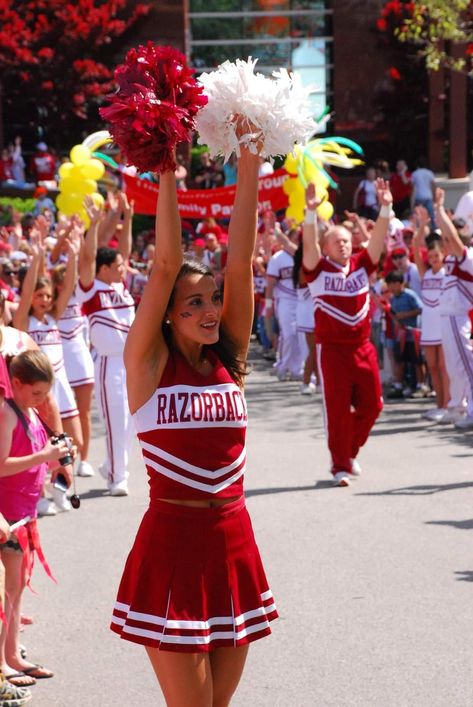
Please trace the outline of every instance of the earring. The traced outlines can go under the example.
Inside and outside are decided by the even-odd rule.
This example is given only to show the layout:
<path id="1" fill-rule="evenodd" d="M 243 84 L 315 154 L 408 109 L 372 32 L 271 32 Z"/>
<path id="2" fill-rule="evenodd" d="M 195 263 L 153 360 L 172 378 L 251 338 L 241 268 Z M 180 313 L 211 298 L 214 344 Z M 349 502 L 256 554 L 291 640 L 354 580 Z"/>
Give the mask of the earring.
<path id="1" fill-rule="evenodd" d="M 171 324 L 171 320 L 169 319 L 165 319 L 165 323 L 169 325 Z"/>

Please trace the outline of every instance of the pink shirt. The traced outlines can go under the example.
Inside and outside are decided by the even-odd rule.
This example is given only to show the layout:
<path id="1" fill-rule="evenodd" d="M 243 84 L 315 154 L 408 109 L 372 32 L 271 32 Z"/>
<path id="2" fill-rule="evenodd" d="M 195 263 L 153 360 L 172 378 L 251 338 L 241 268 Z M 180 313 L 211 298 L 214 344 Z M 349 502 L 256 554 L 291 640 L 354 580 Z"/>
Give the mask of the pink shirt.
<path id="1" fill-rule="evenodd" d="M 16 521 L 28 516 L 35 518 L 37 514 L 36 507 L 48 467 L 47 463 L 42 463 L 16 474 L 10 476 L 0 477 L 0 511 L 8 521 Z M 26 417 L 33 440 L 29 439 L 19 418 L 13 433 L 9 457 L 23 457 L 39 451 L 44 447 L 48 438 L 47 434 L 38 416 L 34 412 L 35 422 L 33 422 Z"/>

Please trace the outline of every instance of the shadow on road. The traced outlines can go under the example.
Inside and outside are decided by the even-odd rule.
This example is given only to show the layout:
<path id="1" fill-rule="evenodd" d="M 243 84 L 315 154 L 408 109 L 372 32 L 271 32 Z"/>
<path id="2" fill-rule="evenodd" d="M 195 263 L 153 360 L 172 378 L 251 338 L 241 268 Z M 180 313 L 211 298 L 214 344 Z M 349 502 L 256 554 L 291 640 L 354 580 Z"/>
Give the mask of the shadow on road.
<path id="1" fill-rule="evenodd" d="M 301 486 L 287 487 L 277 487 L 265 488 L 248 490 L 244 493 L 247 498 L 254 496 L 267 495 L 285 493 L 289 493 L 297 491 L 313 491 L 328 488 L 333 488 L 333 482 L 330 480 L 326 480 L 322 481 L 319 481 L 314 484 Z"/>
<path id="2" fill-rule="evenodd" d="M 467 571 L 456 571 L 455 574 L 460 576 L 457 576 L 457 581 L 460 581 L 473 582 L 473 571 L 469 570 L 465 570 Z"/>
<path id="3" fill-rule="evenodd" d="M 443 484 L 410 486 L 376 492 L 363 492 L 354 495 L 365 496 L 393 496 L 416 495 L 430 495 L 446 491 L 464 489 L 473 487 L 473 482 L 463 482 L 455 484 Z"/>
<path id="4" fill-rule="evenodd" d="M 473 529 L 473 519 L 468 519 L 461 521 L 450 520 L 440 521 L 428 521 L 424 524 L 429 525 L 433 525 L 448 526 L 460 529 L 464 529 L 469 530 Z"/>

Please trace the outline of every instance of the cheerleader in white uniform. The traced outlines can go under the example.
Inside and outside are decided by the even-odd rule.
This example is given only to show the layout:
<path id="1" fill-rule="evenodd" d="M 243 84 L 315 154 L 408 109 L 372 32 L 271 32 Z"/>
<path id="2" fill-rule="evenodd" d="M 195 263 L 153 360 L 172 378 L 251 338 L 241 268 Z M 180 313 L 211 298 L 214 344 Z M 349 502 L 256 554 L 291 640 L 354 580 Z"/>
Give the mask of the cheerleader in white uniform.
<path id="1" fill-rule="evenodd" d="M 304 337 L 308 352 L 304 365 L 303 376 L 303 380 L 300 390 L 302 395 L 310 395 L 316 392 L 316 384 L 311 380 L 313 375 L 317 379 L 317 371 L 315 341 L 315 325 L 314 306 L 312 298 L 302 270 L 303 245 L 300 244 L 294 256 L 293 281 L 297 291 L 296 326 L 299 337 Z M 303 348 L 302 344 L 299 345 Z"/>
<path id="2" fill-rule="evenodd" d="M 449 381 L 445 361 L 442 343 L 441 318 L 439 303 L 445 275 L 444 256 L 440 239 L 432 241 L 427 247 L 427 267 L 421 252 L 421 247 L 425 242 L 424 235 L 430 219 L 428 212 L 424 207 L 419 206 L 415 210 L 419 225 L 415 234 L 413 242 L 415 260 L 421 279 L 421 294 L 423 303 L 421 329 L 421 341 L 436 397 L 436 407 L 423 413 L 423 417 L 435 422 L 441 422 L 447 411 L 447 406 L 449 398 Z"/>
<path id="3" fill-rule="evenodd" d="M 53 394 L 58 406 L 64 430 L 72 438 L 80 450 L 82 446 L 82 434 L 79 415 L 74 395 L 68 381 L 64 361 L 62 343 L 57 322 L 64 312 L 74 287 L 76 276 L 76 262 L 77 254 L 71 242 L 67 243 L 68 259 L 63 290 L 54 302 L 52 283 L 48 276 L 39 276 L 44 264 L 44 249 L 37 244 L 32 245 L 33 256 L 22 286 L 20 302 L 13 321 L 15 327 L 28 332 L 39 347 L 48 357 L 51 362 L 55 376 Z"/>
<path id="4" fill-rule="evenodd" d="M 75 396 L 80 418 L 83 440 L 83 444 L 80 450 L 81 461 L 77 472 L 79 476 L 93 477 L 94 469 L 88 461 L 91 427 L 91 407 L 94 384 L 94 365 L 90 351 L 86 341 L 86 335 L 87 319 L 74 291 L 58 324 L 62 343 L 66 371 L 69 382 Z M 66 267 L 60 264 L 52 271 L 51 275 L 56 297 L 63 290 Z"/>

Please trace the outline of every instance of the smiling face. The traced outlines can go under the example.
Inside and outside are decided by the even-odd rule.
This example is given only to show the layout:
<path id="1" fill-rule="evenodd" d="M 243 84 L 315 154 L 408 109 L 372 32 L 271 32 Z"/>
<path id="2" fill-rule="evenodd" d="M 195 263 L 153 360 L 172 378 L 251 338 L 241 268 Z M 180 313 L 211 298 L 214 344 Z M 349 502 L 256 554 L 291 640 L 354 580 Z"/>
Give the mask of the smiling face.
<path id="1" fill-rule="evenodd" d="M 192 273 L 180 278 L 176 283 L 173 303 L 167 313 L 167 318 L 170 319 L 173 336 L 177 344 L 182 343 L 194 343 L 202 345 L 208 345 L 216 343 L 219 338 L 219 327 L 222 310 L 222 301 L 221 294 L 212 276 Z"/>
<path id="2" fill-rule="evenodd" d="M 428 262 L 430 266 L 434 272 L 438 272 L 443 265 L 444 255 L 440 247 L 436 246 L 428 250 L 427 257 Z"/>

